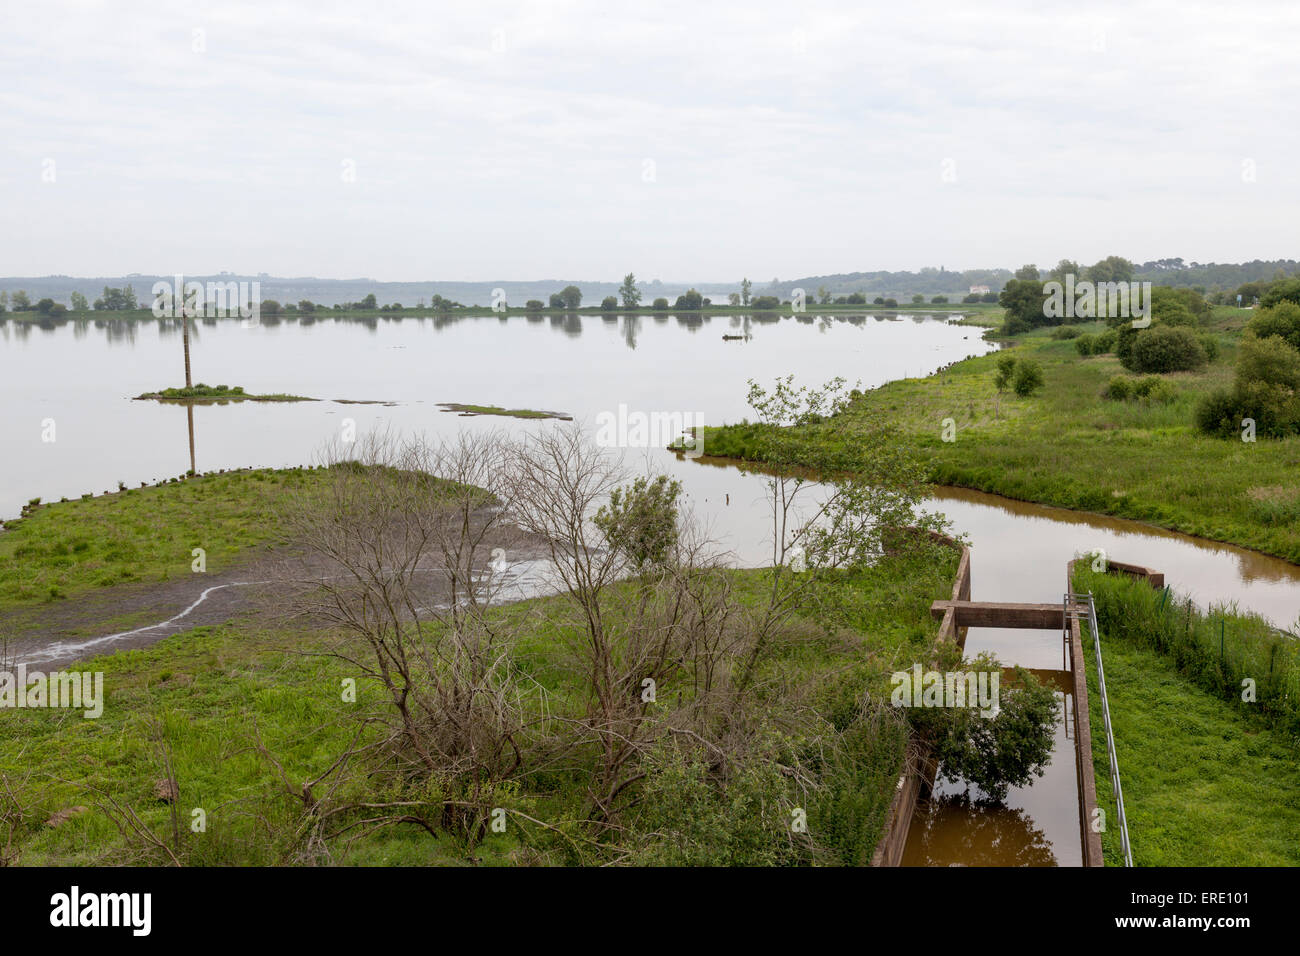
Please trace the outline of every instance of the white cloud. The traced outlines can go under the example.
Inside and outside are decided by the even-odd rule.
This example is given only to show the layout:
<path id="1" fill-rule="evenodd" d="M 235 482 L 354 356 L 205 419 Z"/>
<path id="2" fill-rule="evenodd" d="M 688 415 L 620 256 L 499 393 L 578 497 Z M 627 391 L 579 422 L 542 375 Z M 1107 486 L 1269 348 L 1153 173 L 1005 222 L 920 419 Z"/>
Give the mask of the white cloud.
<path id="1" fill-rule="evenodd" d="M 1285 211 L 1297 200 L 1294 48 L 1300 36 L 1300 10 L 1283 3 L 1045 5 L 951 2 L 924 5 L 660 3 L 629 8 L 591 2 L 465 4 L 43 3 L 6 16 L 7 55 L 0 63 L 0 191 L 12 226 L 0 238 L 6 274 L 233 270 L 391 279 L 651 275 L 702 280 L 945 264 L 954 268 L 1120 255 L 1225 261 L 1295 255 L 1299 229 Z M 55 160 L 56 182 L 41 182 L 46 159 Z M 1255 162 L 1256 182 L 1242 181 L 1244 160 Z M 655 162 L 655 182 L 642 181 L 646 159 Z M 345 160 L 355 164 L 355 183 L 340 176 Z"/>

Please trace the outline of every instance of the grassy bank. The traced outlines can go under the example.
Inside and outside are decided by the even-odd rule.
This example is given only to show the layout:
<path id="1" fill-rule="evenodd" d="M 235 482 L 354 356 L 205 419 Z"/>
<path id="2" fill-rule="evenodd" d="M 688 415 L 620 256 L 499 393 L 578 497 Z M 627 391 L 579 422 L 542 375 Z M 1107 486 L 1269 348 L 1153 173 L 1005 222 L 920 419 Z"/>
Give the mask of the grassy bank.
<path id="1" fill-rule="evenodd" d="M 319 471 L 262 469 L 201 476 L 70 501 L 30 504 L 23 518 L 9 521 L 0 536 L 0 611 L 32 607 L 124 582 L 155 582 L 191 573 L 192 549 L 205 549 L 208 573 L 223 570 L 274 539 L 279 532 L 274 499 L 286 490 L 310 487 L 327 473 Z"/>
<path id="2" fill-rule="evenodd" d="M 1075 584 L 1097 595 L 1109 702 L 1134 860 L 1137 866 L 1243 866 L 1300 864 L 1300 739 L 1293 733 L 1290 706 L 1298 672 L 1294 642 L 1281 650 L 1257 618 L 1230 614 L 1200 614 L 1142 582 L 1080 571 Z M 1108 826 L 1102 837 L 1107 865 L 1123 865 L 1090 637 L 1085 631 L 1093 757 L 1099 804 L 1107 813 Z M 1240 675 L 1254 672 L 1260 685 L 1257 703 L 1240 701 Z M 1218 621 L 1225 622 L 1222 664 L 1219 657 Z M 1271 659 L 1274 686 L 1268 686 Z"/>
<path id="3" fill-rule="evenodd" d="M 1024 398 L 995 387 L 996 354 L 965 360 L 929 378 L 900 380 L 863 394 L 846 415 L 886 419 L 927 461 L 930 480 L 1030 501 L 1128 518 L 1215 540 L 1231 542 L 1300 563 L 1300 437 L 1247 443 L 1204 436 L 1195 427 L 1193 411 L 1203 394 L 1231 383 L 1240 332 L 1250 312 L 1218 307 L 1208 328 L 1219 344 L 1219 357 L 1202 372 L 1163 375 L 1174 389 L 1171 401 L 1112 400 L 1102 394 L 1111 377 L 1127 374 L 1114 355 L 1080 357 L 1072 340 L 1053 339 L 1049 328 L 1018 336 L 1009 345 L 1016 357 L 1032 359 L 1041 366 L 1046 385 Z M 707 429 L 704 447 L 713 455 L 762 460 L 763 434 L 751 425 Z M 1079 323 L 1081 331 L 1101 331 L 1101 323 Z M 807 441 L 818 441 L 816 426 L 806 430 Z"/>

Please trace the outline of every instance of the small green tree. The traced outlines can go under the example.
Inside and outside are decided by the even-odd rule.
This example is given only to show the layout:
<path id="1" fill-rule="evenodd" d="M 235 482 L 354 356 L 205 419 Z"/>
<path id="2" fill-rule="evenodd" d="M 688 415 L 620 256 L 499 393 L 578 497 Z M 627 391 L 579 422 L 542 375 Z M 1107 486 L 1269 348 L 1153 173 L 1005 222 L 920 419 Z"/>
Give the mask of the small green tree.
<path id="1" fill-rule="evenodd" d="M 918 735 L 929 742 L 940 765 L 940 775 L 951 782 L 965 782 L 976 785 L 993 800 L 1004 801 L 1011 786 L 1022 787 L 1031 783 L 1034 776 L 1041 777 L 1052 753 L 1058 706 L 1052 686 L 1041 684 L 1024 668 L 1017 667 L 1013 688 L 999 688 L 996 715 L 985 716 L 976 707 L 913 707 L 908 711 Z M 963 665 L 976 672 L 1000 673 L 997 660 L 986 654 Z"/>
<path id="2" fill-rule="evenodd" d="M 583 296 L 581 290 L 575 285 L 572 284 L 565 287 L 559 294 L 561 300 L 565 308 L 571 311 L 576 310 L 580 307 Z"/>
<path id="3" fill-rule="evenodd" d="M 90 307 L 85 295 L 77 291 L 73 291 L 70 295 L 71 310 L 75 312 L 82 313 L 89 311 Z"/>
<path id="4" fill-rule="evenodd" d="M 741 305 L 748 306 L 751 300 L 752 284 L 748 278 L 743 278 L 741 286 Z"/>
<path id="5" fill-rule="evenodd" d="M 637 288 L 634 274 L 630 272 L 624 277 L 619 293 L 624 307 L 630 309 L 638 307 L 641 301 L 642 295 L 641 291 Z"/>
<path id="6" fill-rule="evenodd" d="M 1012 388 L 1019 397 L 1027 397 L 1042 386 L 1044 382 L 1042 370 L 1038 363 L 1027 359 L 1017 362 L 1012 382 Z"/>
<path id="7" fill-rule="evenodd" d="M 1004 391 L 1010 386 L 1017 361 L 1014 355 L 1005 352 L 997 356 L 994 381 L 996 389 L 1000 392 Z"/>
<path id="8" fill-rule="evenodd" d="M 629 486 L 614 489 L 610 494 L 609 503 L 598 510 L 593 520 L 610 547 L 624 555 L 638 572 L 669 563 L 678 540 L 677 500 L 681 490 L 680 483 L 660 474 L 652 480 L 638 478 Z"/>

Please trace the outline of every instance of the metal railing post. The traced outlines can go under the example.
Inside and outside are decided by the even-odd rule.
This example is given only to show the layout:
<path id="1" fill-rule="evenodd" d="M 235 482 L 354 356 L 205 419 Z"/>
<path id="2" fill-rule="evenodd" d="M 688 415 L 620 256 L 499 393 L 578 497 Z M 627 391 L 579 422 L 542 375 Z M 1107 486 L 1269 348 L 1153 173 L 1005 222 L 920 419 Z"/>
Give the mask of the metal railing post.
<path id="1" fill-rule="evenodd" d="M 1133 863 L 1122 792 L 1120 775 L 1109 710 L 1107 690 L 1105 680 L 1100 631 L 1097 619 L 1094 596 L 1090 592 L 1086 595 L 1069 594 L 1066 599 L 1075 599 L 1076 607 L 1086 601 L 1088 614 L 1088 621 L 1094 640 L 1098 689 L 1103 715 L 1103 721 L 1114 797 L 1122 850 L 1126 866 L 1132 867 Z"/>

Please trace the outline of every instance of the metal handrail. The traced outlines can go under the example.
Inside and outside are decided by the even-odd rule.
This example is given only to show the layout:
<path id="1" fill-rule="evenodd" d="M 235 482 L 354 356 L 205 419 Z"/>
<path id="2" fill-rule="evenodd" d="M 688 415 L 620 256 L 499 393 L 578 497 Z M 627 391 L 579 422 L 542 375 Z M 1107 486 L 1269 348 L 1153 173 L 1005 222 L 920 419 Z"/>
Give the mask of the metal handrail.
<path id="1" fill-rule="evenodd" d="M 1110 717 L 1103 663 L 1100 633 L 1093 594 L 1089 592 L 1085 595 L 1070 593 L 1066 595 L 1067 603 L 1073 601 L 1077 606 L 1086 602 L 1089 622 L 1094 640 L 1098 686 L 1103 714 L 1103 721 L 1118 822 L 1120 830 L 1121 846 L 1126 866 L 1132 867 L 1133 863 L 1123 799 L 1117 756 Z"/>

